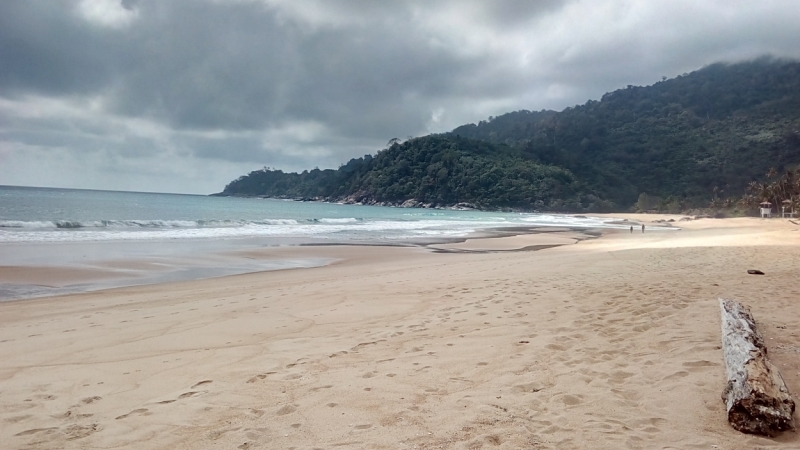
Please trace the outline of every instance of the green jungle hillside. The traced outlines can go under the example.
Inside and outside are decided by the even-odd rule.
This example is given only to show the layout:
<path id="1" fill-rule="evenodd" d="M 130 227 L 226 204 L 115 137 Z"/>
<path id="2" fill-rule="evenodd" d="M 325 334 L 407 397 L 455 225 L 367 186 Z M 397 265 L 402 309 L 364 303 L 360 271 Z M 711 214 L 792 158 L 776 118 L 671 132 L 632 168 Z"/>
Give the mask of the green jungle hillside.
<path id="1" fill-rule="evenodd" d="M 800 165 L 800 62 L 762 59 L 740 64 L 717 64 L 645 87 L 629 86 L 563 111 L 518 111 L 459 127 L 449 133 L 412 139 L 402 143 L 392 139 L 387 149 L 350 161 L 336 170 L 313 170 L 299 174 L 268 170 L 257 170 L 230 183 L 220 195 L 258 196 L 367 203 L 446 206 L 468 203 L 481 208 L 514 208 L 580 212 L 628 210 L 638 201 L 639 207 L 675 210 L 706 206 L 716 197 L 742 195 L 750 183 L 763 180 L 771 168 L 781 173 Z"/>
<path id="2" fill-rule="evenodd" d="M 337 170 L 314 170 L 301 173 L 285 173 L 279 170 L 262 170 L 253 172 L 229 184 L 221 194 L 338 201 L 353 203 L 416 206 L 447 206 L 466 203 L 479 208 L 512 207 L 529 209 L 584 210 L 600 199 L 585 194 L 586 189 L 569 170 L 538 162 L 519 151 L 508 146 L 454 136 L 432 135 L 411 139 L 403 143 L 395 142 L 375 155 L 351 160 Z"/>

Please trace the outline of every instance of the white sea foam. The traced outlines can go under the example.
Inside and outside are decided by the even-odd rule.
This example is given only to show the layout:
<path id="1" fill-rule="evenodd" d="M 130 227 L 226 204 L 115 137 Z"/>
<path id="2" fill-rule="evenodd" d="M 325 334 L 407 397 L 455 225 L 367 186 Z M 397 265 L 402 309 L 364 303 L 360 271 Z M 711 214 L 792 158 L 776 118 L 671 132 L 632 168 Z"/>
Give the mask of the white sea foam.
<path id="1" fill-rule="evenodd" d="M 151 228 L 186 228 L 199 226 L 198 221 L 178 220 L 110 220 L 106 221 L 100 221 L 100 225 L 93 221 L 92 225 L 99 227 L 128 227 Z"/>
<path id="2" fill-rule="evenodd" d="M 29 221 L 7 220 L 0 220 L 0 228 L 30 228 L 34 229 L 39 228 L 55 228 L 56 226 L 53 222 L 47 221 Z"/>
<path id="3" fill-rule="evenodd" d="M 173 239 L 211 239 L 249 237 L 282 237 L 357 240 L 398 240 L 416 237 L 448 237 L 465 236 L 479 229 L 500 228 L 519 226 L 548 226 L 602 228 L 628 228 L 624 225 L 610 224 L 608 219 L 594 218 L 578 218 L 570 216 L 521 214 L 504 217 L 494 216 L 471 217 L 467 220 L 449 220 L 437 215 L 418 220 L 371 220 L 352 218 L 333 218 L 311 219 L 300 221 L 293 219 L 268 219 L 253 221 L 233 220 L 110 220 L 81 222 L 59 221 L 0 221 L 0 242 L 119 241 Z"/>
<path id="4" fill-rule="evenodd" d="M 322 223 L 337 224 L 356 223 L 360 220 L 356 218 L 323 218 L 318 221 Z"/>
<path id="5" fill-rule="evenodd" d="M 267 219 L 249 222 L 241 220 L 134 220 L 105 220 L 83 221 L 64 220 L 40 221 L 0 220 L 0 228 L 19 229 L 87 229 L 96 228 L 119 229 L 131 228 L 135 229 L 186 228 L 205 228 L 238 227 L 250 225 L 297 225 L 299 221 L 292 219 Z"/>
<path id="6" fill-rule="evenodd" d="M 272 225 L 297 225 L 299 221 L 292 219 L 265 219 L 263 220 L 254 222 L 255 224 Z"/>

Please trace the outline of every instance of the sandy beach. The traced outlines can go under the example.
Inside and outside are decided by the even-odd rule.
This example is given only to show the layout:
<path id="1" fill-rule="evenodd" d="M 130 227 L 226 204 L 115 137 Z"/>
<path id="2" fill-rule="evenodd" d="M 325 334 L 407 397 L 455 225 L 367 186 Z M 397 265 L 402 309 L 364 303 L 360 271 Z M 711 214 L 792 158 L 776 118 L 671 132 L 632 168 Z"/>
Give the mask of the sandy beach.
<path id="1" fill-rule="evenodd" d="M 322 267 L 257 273 L 194 281 L 122 288 L 65 296 L 0 303 L 0 439 L 8 449 L 517 449 L 715 449 L 800 448 L 798 433 L 788 432 L 773 439 L 741 434 L 728 425 L 720 395 L 725 385 L 717 297 L 735 298 L 750 306 L 775 362 L 796 400 L 800 389 L 800 226 L 783 219 L 704 219 L 672 224 L 681 230 L 651 231 L 653 219 L 679 219 L 675 216 L 613 215 L 633 221 L 647 220 L 648 232 L 608 231 L 600 237 L 570 231 L 468 241 L 435 249 L 361 246 L 291 247 L 253 250 L 248 257 L 335 258 L 338 262 Z M 12 267 L 1 267 L 0 277 L 48 277 Z M 87 273 L 53 273 L 59 280 Z M 762 269 L 764 276 L 747 275 L 747 269 Z"/>

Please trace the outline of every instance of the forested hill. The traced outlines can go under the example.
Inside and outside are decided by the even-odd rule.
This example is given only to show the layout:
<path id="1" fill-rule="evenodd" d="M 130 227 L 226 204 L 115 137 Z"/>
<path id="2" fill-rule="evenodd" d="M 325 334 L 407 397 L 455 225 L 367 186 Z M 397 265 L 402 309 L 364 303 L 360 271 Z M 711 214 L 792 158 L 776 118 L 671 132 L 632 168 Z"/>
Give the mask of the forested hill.
<path id="1" fill-rule="evenodd" d="M 715 64 L 691 73 L 643 87 L 630 86 L 604 95 L 600 101 L 592 101 L 557 113 L 552 111 L 518 111 L 456 128 L 451 135 L 502 143 L 520 149 L 531 158 L 568 169 L 591 189 L 620 206 L 629 207 L 640 193 L 647 193 L 686 207 L 707 205 L 713 194 L 740 195 L 750 181 L 761 179 L 773 167 L 780 172 L 800 164 L 800 63 L 763 59 L 741 64 Z"/>
<path id="2" fill-rule="evenodd" d="M 602 99 L 560 111 L 518 111 L 457 128 L 449 133 L 395 142 L 375 155 L 354 159 L 336 170 L 316 170 L 295 174 L 266 170 L 255 171 L 230 183 L 220 195 L 263 196 L 371 203 L 452 205 L 463 202 L 486 208 L 502 207 L 578 211 L 627 210 L 643 192 L 662 201 L 647 207 L 684 208 L 707 205 L 713 196 L 741 194 L 748 182 L 762 179 L 771 167 L 780 171 L 800 164 L 800 63 L 764 59 L 740 64 L 717 64 L 645 87 L 630 86 L 604 95 Z"/>
<path id="3" fill-rule="evenodd" d="M 432 135 L 411 139 L 403 143 L 395 142 L 375 155 L 351 160 L 337 170 L 313 170 L 300 173 L 285 173 L 279 170 L 257 170 L 230 183 L 220 195 L 237 195 L 353 202 L 371 204 L 418 206 L 448 206 L 464 203 L 480 208 L 493 208 L 502 207 L 572 211 L 590 209 L 609 209 L 610 205 L 587 193 L 585 188 L 568 170 L 534 161 L 522 152 L 507 146 L 452 136 Z"/>

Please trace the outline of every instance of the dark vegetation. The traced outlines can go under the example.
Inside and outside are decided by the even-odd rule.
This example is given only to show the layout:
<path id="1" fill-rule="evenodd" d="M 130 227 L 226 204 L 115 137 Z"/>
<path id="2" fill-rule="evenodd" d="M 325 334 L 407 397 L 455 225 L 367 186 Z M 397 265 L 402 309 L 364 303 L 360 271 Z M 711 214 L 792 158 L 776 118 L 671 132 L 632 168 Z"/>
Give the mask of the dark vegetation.
<path id="1" fill-rule="evenodd" d="M 763 59 L 738 65 L 717 64 L 645 87 L 630 86 L 604 95 L 601 99 L 560 111 L 517 111 L 457 128 L 449 133 L 418 138 L 399 143 L 395 140 L 375 155 L 351 160 L 337 170 L 316 170 L 296 174 L 261 169 L 228 184 L 222 194 L 354 201 L 372 203 L 453 205 L 464 201 L 485 208 L 507 207 L 577 211 L 648 209 L 676 212 L 744 195 L 749 185 L 751 193 L 771 167 L 781 174 L 800 164 L 800 63 Z"/>
<path id="2" fill-rule="evenodd" d="M 763 182 L 754 181 L 748 184 L 745 194 L 738 199 L 733 197 L 723 198 L 715 195 L 710 204 L 711 208 L 734 214 L 754 215 L 758 214 L 761 203 L 765 202 L 769 203 L 773 213 L 781 215 L 785 212 L 800 213 L 800 170 L 787 170 L 781 177 L 775 168 L 771 168 L 766 175 L 768 180 Z"/>
<path id="3" fill-rule="evenodd" d="M 584 188 L 568 170 L 540 163 L 528 157 L 522 152 L 507 146 L 453 136 L 433 135 L 411 139 L 403 143 L 395 142 L 375 155 L 351 160 L 337 170 L 319 170 L 305 171 L 299 174 L 263 169 L 242 177 L 228 185 L 223 194 L 332 200 L 373 204 L 393 204 L 445 206 L 467 203 L 479 208 L 510 207 L 531 209 L 574 210 L 602 207 L 602 201 L 584 192 Z"/>

